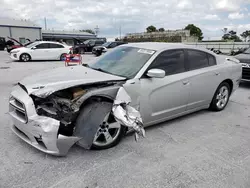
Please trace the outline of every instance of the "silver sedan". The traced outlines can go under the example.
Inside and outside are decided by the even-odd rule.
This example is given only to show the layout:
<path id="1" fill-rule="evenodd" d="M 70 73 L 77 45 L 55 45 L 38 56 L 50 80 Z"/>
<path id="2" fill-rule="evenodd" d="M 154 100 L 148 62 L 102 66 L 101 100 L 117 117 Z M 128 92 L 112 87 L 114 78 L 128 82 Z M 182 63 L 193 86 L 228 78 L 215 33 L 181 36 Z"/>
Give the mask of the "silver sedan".
<path id="1" fill-rule="evenodd" d="M 203 109 L 218 111 L 225 109 L 231 95 L 237 88 L 241 79 L 242 68 L 238 60 L 231 57 L 219 56 L 204 49 L 200 49 L 180 44 L 156 43 L 137 43 L 123 45 L 114 49 L 87 65 L 61 68 L 42 72 L 26 78 L 13 88 L 10 98 L 10 112 L 13 122 L 12 130 L 25 141 L 41 151 L 54 155 L 66 155 L 71 146 L 76 143 L 87 149 L 104 149 L 112 147 L 119 143 L 128 130 L 134 130 L 137 138 L 145 135 L 144 127 L 152 125 Z"/>

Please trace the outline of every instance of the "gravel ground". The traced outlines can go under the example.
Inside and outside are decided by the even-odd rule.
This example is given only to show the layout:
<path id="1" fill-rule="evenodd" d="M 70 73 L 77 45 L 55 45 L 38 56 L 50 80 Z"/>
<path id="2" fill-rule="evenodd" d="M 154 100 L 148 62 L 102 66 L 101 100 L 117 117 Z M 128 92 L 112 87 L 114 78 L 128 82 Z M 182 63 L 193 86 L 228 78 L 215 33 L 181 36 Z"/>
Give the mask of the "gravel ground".
<path id="1" fill-rule="evenodd" d="M 17 137 L 10 129 L 11 121 L 7 114 L 8 110 L 8 97 L 13 85 L 26 76 L 44 69 L 49 69 L 64 66 L 63 62 L 54 61 L 50 62 L 31 62 L 27 63 L 13 62 L 9 59 L 7 52 L 0 52 L 0 134 L 0 167 L 0 188 L 36 188 L 71 188 L 94 188 L 133 187 L 137 188 L 168 187 L 185 188 L 189 187 L 206 188 L 215 188 L 219 187 L 228 188 L 250 188 L 250 87 L 250 83 L 242 83 L 240 88 L 234 93 L 227 107 L 224 111 L 216 113 L 207 111 L 203 111 L 157 125 L 146 129 L 146 138 L 136 143 L 132 135 L 127 135 L 118 146 L 109 150 L 97 151 L 88 151 L 77 146 L 73 146 L 66 157 L 55 157 L 47 155 L 30 146 Z M 93 55 L 84 55 L 82 60 L 87 61 L 93 59 Z"/>

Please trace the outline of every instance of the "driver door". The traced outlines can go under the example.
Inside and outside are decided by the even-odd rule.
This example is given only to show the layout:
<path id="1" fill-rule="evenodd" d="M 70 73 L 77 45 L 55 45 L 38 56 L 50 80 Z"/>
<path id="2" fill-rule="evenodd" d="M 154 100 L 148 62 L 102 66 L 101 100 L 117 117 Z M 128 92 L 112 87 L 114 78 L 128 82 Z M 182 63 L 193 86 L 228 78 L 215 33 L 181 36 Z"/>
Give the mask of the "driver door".
<path id="1" fill-rule="evenodd" d="M 190 89 L 190 85 L 187 79 L 186 73 L 185 60 L 185 55 L 184 50 L 180 49 L 174 50 L 168 50 L 163 52 L 157 56 L 153 63 L 149 66 L 148 70 L 153 69 L 160 69 L 166 71 L 166 76 L 163 78 L 152 78 L 145 76 L 140 79 L 141 94 L 140 99 L 140 111 L 143 117 L 143 120 L 146 126 L 160 122 L 174 117 L 180 115 L 186 111 L 187 106 L 189 97 Z"/>
<path id="2" fill-rule="evenodd" d="M 47 60 L 51 58 L 51 54 L 48 52 L 50 52 L 49 49 L 49 43 L 42 43 L 40 44 L 39 44 L 35 46 L 37 48 L 33 49 L 32 50 L 31 55 L 33 60 Z"/>

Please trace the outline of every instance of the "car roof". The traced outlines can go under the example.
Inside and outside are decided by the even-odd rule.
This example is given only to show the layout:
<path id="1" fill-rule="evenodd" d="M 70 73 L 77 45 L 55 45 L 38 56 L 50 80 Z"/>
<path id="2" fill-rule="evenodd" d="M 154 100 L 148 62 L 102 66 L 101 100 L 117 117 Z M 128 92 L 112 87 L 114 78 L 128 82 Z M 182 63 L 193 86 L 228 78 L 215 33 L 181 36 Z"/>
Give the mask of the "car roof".
<path id="1" fill-rule="evenodd" d="M 48 41 L 34 41 L 37 42 L 39 44 L 46 43 L 57 44 L 62 45 L 66 45 L 58 42 Z"/>
<path id="2" fill-rule="evenodd" d="M 149 49 L 151 50 L 160 51 L 170 49 L 182 48 L 191 49 L 201 50 L 208 53 L 215 55 L 215 54 L 205 48 L 197 47 L 180 43 L 174 43 L 156 42 L 142 42 L 138 43 L 129 43 L 122 46 L 129 46 L 139 48 Z"/>

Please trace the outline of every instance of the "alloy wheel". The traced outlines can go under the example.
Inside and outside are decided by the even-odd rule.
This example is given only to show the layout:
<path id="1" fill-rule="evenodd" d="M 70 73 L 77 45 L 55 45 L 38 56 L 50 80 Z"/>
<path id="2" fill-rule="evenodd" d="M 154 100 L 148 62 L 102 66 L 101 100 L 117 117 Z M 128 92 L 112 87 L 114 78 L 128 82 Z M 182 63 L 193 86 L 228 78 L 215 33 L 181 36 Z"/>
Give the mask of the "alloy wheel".
<path id="1" fill-rule="evenodd" d="M 114 142 L 117 138 L 118 137 L 121 130 L 121 125 L 117 122 L 115 120 L 112 115 L 110 115 L 110 113 L 106 115 L 101 125 L 100 125 L 94 138 L 93 144 L 94 144 L 97 146 L 105 146 L 110 144 Z"/>
<path id="2" fill-rule="evenodd" d="M 26 62 L 30 60 L 30 59 L 29 55 L 25 54 L 23 54 L 21 58 L 22 60 L 22 61 Z"/>
<path id="3" fill-rule="evenodd" d="M 229 91 L 227 87 L 226 86 L 222 86 L 218 92 L 216 98 L 216 106 L 220 109 L 224 108 L 228 101 L 229 97 Z"/>

